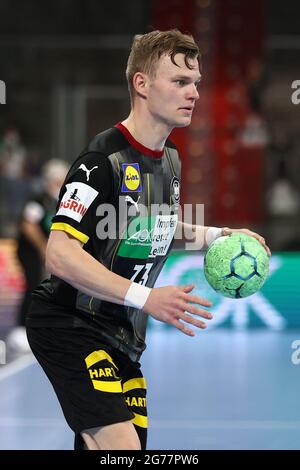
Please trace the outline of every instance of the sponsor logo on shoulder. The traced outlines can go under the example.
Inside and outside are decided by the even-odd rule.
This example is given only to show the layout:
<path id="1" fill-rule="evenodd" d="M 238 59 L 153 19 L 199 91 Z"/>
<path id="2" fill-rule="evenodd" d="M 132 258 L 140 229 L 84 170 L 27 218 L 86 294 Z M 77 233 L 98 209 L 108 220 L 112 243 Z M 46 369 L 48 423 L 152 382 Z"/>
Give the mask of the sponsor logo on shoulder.
<path id="1" fill-rule="evenodd" d="M 98 194 L 99 194 L 96 190 L 84 183 L 78 182 L 74 182 L 66 185 L 67 190 L 64 195 L 60 203 L 58 211 L 56 215 L 61 215 L 69 217 L 79 222 L 80 222 L 82 218 Z"/>
<path id="2" fill-rule="evenodd" d="M 74 189 L 74 190 L 70 196 L 70 199 L 78 201 L 80 201 L 80 199 L 77 195 L 78 191 L 78 188 Z"/>
<path id="3" fill-rule="evenodd" d="M 142 184 L 140 171 L 139 164 L 137 163 L 123 163 L 122 166 L 123 174 L 123 178 L 121 191 L 124 192 L 141 192 L 142 190 Z"/>
<path id="4" fill-rule="evenodd" d="M 98 166 L 95 166 L 89 170 L 85 165 L 86 164 L 81 164 L 78 169 L 79 170 L 83 170 L 86 174 L 87 181 L 89 181 L 90 175 L 92 171 L 98 168 Z"/>

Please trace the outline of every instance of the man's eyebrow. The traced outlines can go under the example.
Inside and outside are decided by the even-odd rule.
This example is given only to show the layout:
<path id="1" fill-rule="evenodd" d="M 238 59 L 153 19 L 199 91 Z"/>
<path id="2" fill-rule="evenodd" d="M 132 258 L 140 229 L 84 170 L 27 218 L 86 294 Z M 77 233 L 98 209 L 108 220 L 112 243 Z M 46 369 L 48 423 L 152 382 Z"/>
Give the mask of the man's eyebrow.
<path id="1" fill-rule="evenodd" d="M 193 80 L 190 76 L 184 75 L 177 75 L 172 78 L 175 80 L 185 80 L 199 82 L 201 80 L 202 76 L 200 75 L 195 79 L 197 80 Z"/>

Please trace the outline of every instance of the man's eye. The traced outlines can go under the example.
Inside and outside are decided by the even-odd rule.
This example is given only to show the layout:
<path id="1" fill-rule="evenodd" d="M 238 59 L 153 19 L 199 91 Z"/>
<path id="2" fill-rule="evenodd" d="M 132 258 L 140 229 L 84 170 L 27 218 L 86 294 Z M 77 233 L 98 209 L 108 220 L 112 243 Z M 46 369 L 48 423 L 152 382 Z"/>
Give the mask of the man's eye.
<path id="1" fill-rule="evenodd" d="M 185 81 L 183 80 L 177 80 L 176 82 L 179 86 L 183 86 L 185 83 Z"/>

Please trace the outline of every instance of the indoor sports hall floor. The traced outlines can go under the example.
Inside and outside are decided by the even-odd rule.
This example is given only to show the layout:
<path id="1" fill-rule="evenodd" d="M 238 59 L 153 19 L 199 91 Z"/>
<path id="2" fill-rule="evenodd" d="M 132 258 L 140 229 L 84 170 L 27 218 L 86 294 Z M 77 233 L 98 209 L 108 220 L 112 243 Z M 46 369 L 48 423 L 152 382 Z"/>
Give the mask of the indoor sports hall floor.
<path id="1" fill-rule="evenodd" d="M 291 345 L 294 340 L 300 340 L 300 331 L 294 330 L 283 332 L 260 329 L 248 331 L 235 331 L 223 329 L 200 332 L 192 339 L 174 330 L 152 329 L 148 335 L 148 348 L 143 357 L 143 370 L 148 382 L 149 435 L 148 449 L 300 449 L 300 408 L 299 403 L 300 365 L 294 365 L 291 359 L 293 352 Z M 73 435 L 66 425 L 53 392 L 44 375 L 32 356 L 27 355 L 0 369 L 0 449 L 72 449 Z"/>

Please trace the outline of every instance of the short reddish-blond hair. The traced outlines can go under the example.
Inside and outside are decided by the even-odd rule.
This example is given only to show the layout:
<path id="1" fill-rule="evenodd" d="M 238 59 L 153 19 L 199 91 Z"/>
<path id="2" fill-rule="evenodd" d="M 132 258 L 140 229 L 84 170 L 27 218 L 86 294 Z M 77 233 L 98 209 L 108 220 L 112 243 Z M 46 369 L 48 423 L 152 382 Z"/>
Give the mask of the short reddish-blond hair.
<path id="1" fill-rule="evenodd" d="M 181 53 L 185 54 L 185 63 L 188 68 L 192 68 L 188 60 L 199 57 L 199 50 L 192 35 L 182 33 L 176 29 L 165 31 L 156 30 L 142 35 L 135 35 L 133 41 L 131 51 L 127 62 L 126 75 L 131 102 L 133 103 L 134 94 L 133 79 L 136 72 L 142 72 L 147 74 L 154 79 L 155 75 L 157 62 L 163 54 L 169 54 L 173 63 L 177 65 L 174 58 L 176 54 Z"/>

